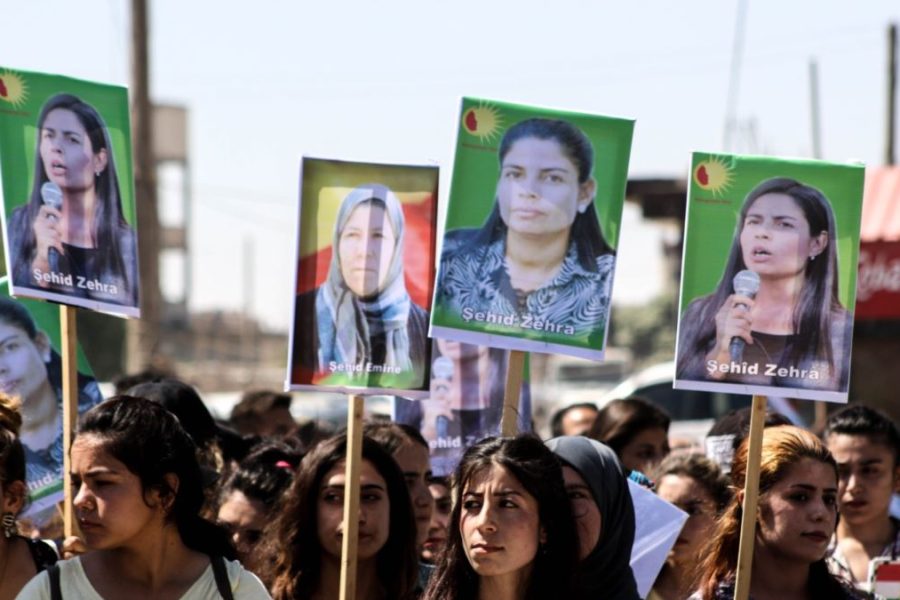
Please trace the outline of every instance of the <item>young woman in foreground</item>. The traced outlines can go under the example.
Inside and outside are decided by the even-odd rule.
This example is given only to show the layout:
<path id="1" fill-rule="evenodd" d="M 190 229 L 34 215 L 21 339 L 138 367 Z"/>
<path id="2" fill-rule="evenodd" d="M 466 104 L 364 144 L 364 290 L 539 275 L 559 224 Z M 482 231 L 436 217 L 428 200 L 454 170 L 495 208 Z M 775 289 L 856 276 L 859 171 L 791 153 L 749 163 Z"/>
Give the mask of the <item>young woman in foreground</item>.
<path id="1" fill-rule="evenodd" d="M 85 413 L 71 450 L 75 513 L 88 553 L 59 563 L 59 583 L 64 598 L 88 599 L 149 598 L 191 600 L 211 600 L 225 597 L 221 588 L 227 588 L 235 600 L 253 600 L 270 598 L 257 578 L 232 560 L 234 553 L 225 531 L 198 516 L 203 500 L 195 446 L 174 416 L 158 404 L 136 397 L 116 396 Z M 23 600 L 51 599 L 51 578 L 46 571 L 31 581 L 18 597 Z"/>
<path id="2" fill-rule="evenodd" d="M 304 457 L 293 483 L 285 495 L 277 517 L 263 540 L 262 574 L 276 600 L 331 600 L 339 597 L 343 525 L 346 445 L 346 435 L 338 435 L 323 442 Z M 360 469 L 360 489 L 356 600 L 412 600 L 417 578 L 416 530 L 410 498 L 402 473 L 394 460 L 378 443 L 364 436 Z"/>
<path id="3" fill-rule="evenodd" d="M 837 522 L 837 468 L 834 459 L 819 439 L 805 430 L 790 425 L 764 429 L 760 464 L 759 503 L 752 565 L 750 595 L 753 600 L 840 600 L 862 598 L 854 590 L 828 572 L 824 557 Z M 743 493 L 738 491 L 729 503 L 718 523 L 715 535 L 702 553 L 706 557 L 700 566 L 700 590 L 691 599 L 722 600 L 733 598 L 739 545 Z M 749 438 L 737 450 L 731 472 L 733 489 L 743 490 L 746 475 Z"/>
<path id="4" fill-rule="evenodd" d="M 424 596 L 425 600 L 522 600 L 570 597 L 572 573 L 578 558 L 578 542 L 569 501 L 564 488 L 560 463 L 537 437 L 520 436 L 515 438 L 488 438 L 469 448 L 464 455 L 454 476 L 454 503 L 447 545 Z"/>

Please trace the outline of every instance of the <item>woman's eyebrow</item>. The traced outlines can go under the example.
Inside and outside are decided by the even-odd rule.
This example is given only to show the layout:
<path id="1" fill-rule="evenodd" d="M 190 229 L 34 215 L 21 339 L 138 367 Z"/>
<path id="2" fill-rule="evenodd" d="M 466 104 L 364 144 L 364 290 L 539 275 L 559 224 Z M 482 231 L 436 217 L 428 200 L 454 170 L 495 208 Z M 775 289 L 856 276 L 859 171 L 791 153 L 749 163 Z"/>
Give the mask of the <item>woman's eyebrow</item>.
<path id="1" fill-rule="evenodd" d="M 385 491 L 385 488 L 379 484 L 371 483 L 369 484 L 364 484 L 360 486 L 361 491 Z"/>
<path id="2" fill-rule="evenodd" d="M 86 477 L 90 477 L 104 475 L 115 475 L 119 473 L 116 470 L 108 467 L 94 467 L 85 472 L 84 475 Z"/>
<path id="3" fill-rule="evenodd" d="M 0 345 L 2 345 L 8 342 L 9 341 L 17 339 L 21 335 L 17 333 L 14 333 L 4 338 L 0 339 Z"/>
<path id="4" fill-rule="evenodd" d="M 579 490 L 584 489 L 582 490 L 590 491 L 589 485 L 582 483 L 573 483 L 571 484 L 566 484 L 565 487 L 566 490 Z"/>

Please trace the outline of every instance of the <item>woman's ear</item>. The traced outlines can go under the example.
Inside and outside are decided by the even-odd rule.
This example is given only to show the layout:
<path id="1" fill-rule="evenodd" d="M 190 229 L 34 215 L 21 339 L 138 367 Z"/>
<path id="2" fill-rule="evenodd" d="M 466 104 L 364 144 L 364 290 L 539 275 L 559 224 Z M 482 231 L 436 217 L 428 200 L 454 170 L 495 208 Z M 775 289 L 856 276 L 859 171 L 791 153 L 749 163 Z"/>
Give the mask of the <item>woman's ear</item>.
<path id="1" fill-rule="evenodd" d="M 5 484 L 3 488 L 3 495 L 0 499 L 0 514 L 10 513 L 16 516 L 24 507 L 27 490 L 27 488 L 23 481 L 17 480 Z"/>
<path id="2" fill-rule="evenodd" d="M 810 260 L 815 260 L 818 256 L 824 252 L 828 244 L 828 232 L 823 231 L 810 239 L 809 248 L 809 256 Z"/>
<path id="3" fill-rule="evenodd" d="M 108 153 L 105 148 L 101 148 L 93 157 L 93 168 L 96 175 L 99 176 L 106 168 L 108 164 Z"/>
<path id="4" fill-rule="evenodd" d="M 33 342 L 38 350 L 42 360 L 46 363 L 49 363 L 51 358 L 51 344 L 49 338 L 45 332 L 38 330 L 33 341 Z"/>
<path id="5" fill-rule="evenodd" d="M 156 486 L 147 491 L 148 496 L 147 503 L 153 507 L 161 506 L 167 516 L 173 507 L 179 486 L 179 479 L 177 475 L 173 473 L 166 473 L 163 477 L 164 485 Z"/>
<path id="6" fill-rule="evenodd" d="M 583 183 L 579 184 L 579 190 L 578 205 L 577 209 L 579 213 L 585 213 L 589 206 L 594 200 L 596 192 L 596 182 L 592 177 Z"/>

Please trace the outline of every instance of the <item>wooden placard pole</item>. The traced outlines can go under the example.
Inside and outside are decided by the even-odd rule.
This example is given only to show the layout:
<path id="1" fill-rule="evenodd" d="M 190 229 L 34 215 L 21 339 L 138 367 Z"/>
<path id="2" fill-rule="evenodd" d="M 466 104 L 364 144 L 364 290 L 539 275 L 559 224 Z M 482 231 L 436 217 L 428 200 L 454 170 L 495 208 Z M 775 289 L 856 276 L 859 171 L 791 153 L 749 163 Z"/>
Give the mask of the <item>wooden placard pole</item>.
<path id="1" fill-rule="evenodd" d="M 344 525 L 343 529 L 340 586 L 340 600 L 355 600 L 356 596 L 357 555 L 358 547 L 358 525 L 360 486 L 360 466 L 362 459 L 362 435 L 364 400 L 362 395 L 351 395 L 348 399 L 348 418 L 344 497 Z"/>
<path id="2" fill-rule="evenodd" d="M 524 372 L 525 351 L 512 350 L 509 352 L 506 384 L 504 394 L 504 401 L 501 422 L 501 436 L 515 436 L 518 432 L 518 420 L 519 404 Z"/>
<path id="3" fill-rule="evenodd" d="M 64 493 L 63 516 L 64 535 L 67 537 L 76 535 L 71 480 L 71 473 L 70 450 L 78 413 L 77 354 L 77 341 L 76 308 L 60 304 L 61 352 L 62 363 L 63 427 L 63 487 Z"/>
<path id="4" fill-rule="evenodd" d="M 762 440 L 767 404 L 767 397 L 754 394 L 752 402 L 748 453 L 742 512 L 735 590 L 734 600 L 747 600 L 749 596 L 756 527 L 756 522 L 759 492 L 759 482 Z"/>

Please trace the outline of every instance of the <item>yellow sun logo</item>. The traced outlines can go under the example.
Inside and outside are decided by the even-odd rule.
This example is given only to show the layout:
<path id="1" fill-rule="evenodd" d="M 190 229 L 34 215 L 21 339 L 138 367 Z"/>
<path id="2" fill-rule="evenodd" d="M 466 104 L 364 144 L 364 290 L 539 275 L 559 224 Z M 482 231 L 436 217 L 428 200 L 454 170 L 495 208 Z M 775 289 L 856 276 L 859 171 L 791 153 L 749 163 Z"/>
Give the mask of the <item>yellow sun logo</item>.
<path id="1" fill-rule="evenodd" d="M 18 75 L 8 71 L 0 73 L 0 100 L 4 101 L 11 104 L 15 107 L 19 107 L 26 101 L 28 94 L 27 86 L 22 78 Z"/>
<path id="2" fill-rule="evenodd" d="M 482 142 L 489 142 L 498 136 L 502 123 L 501 115 L 495 107 L 483 104 L 476 107 L 470 108 L 463 113 L 462 121 L 462 125 L 466 132 L 476 137 Z"/>
<path id="3" fill-rule="evenodd" d="M 711 192 L 714 197 L 720 197 L 729 189 L 733 182 L 733 178 L 731 170 L 727 164 L 720 158 L 716 157 L 712 157 L 699 163 L 693 172 L 693 177 L 694 181 L 701 189 Z"/>

